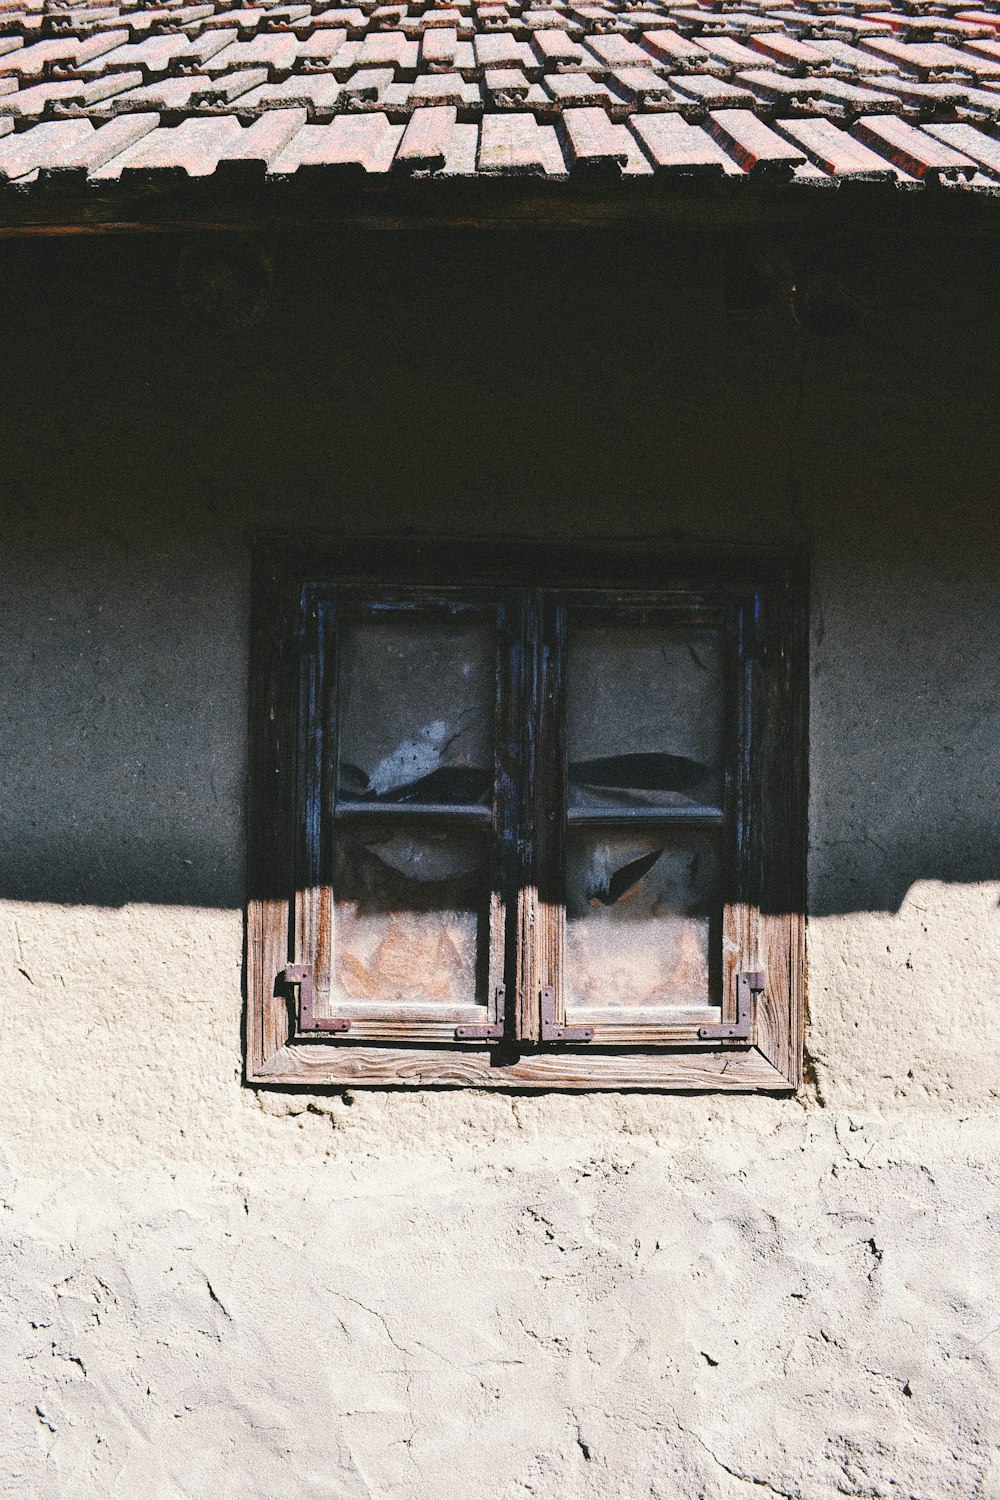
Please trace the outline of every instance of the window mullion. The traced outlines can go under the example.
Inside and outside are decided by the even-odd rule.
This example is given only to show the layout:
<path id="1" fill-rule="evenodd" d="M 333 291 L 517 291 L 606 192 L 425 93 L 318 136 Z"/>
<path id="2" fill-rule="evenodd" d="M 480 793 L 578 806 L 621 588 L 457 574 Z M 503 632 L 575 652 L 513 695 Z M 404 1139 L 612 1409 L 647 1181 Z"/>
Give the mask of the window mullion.
<path id="1" fill-rule="evenodd" d="M 747 932 L 746 882 L 745 878 L 748 786 L 746 761 L 747 739 L 746 713 L 748 704 L 745 676 L 744 632 L 742 603 L 736 603 L 727 616 L 727 768 L 725 792 L 725 842 L 723 853 L 722 959 L 721 966 L 721 1011 L 723 1024 L 734 1024 L 737 1016 L 737 974 L 746 966 Z"/>
<path id="2" fill-rule="evenodd" d="M 562 966 L 563 920 L 561 877 L 563 825 L 564 735 L 563 677 L 565 628 L 563 607 L 551 593 L 535 589 L 526 598 L 525 644 L 525 683 L 523 696 L 521 861 L 522 873 L 518 903 L 517 1006 L 517 1039 L 534 1043 L 541 1035 L 541 988 L 554 987 L 558 998 Z"/>
<path id="3" fill-rule="evenodd" d="M 519 770 L 522 755 L 521 726 L 523 721 L 524 637 L 523 609 L 520 592 L 510 591 L 500 599 L 497 618 L 497 640 L 493 814 L 492 886 L 490 899 L 489 1022 L 505 1030 L 516 1023 L 516 984 L 510 982 L 516 971 L 518 892 L 520 887 L 519 854 L 521 818 Z"/>
<path id="4" fill-rule="evenodd" d="M 739 970 L 758 970 L 761 966 L 759 924 L 760 883 L 756 866 L 759 855 L 760 831 L 759 789 L 761 780 L 754 735 L 756 712 L 756 662 L 761 646 L 760 599 L 755 593 L 740 600 L 736 613 L 735 643 L 737 691 L 736 695 L 733 809 L 733 826 L 730 841 L 733 852 L 732 891 L 727 916 L 731 938 L 731 962 L 727 965 L 724 1013 L 725 1020 L 736 1019 L 736 975 Z"/>
<path id="5" fill-rule="evenodd" d="M 519 769 L 516 784 L 517 808 L 517 840 L 513 874 L 516 894 L 513 913 L 514 1037 L 520 1041 L 532 1041 L 538 1034 L 538 1010 L 534 935 L 538 908 L 535 812 L 538 751 L 540 660 L 540 613 L 538 592 L 525 590 L 522 594 L 520 673 L 517 697 L 517 726 Z"/>
<path id="6" fill-rule="evenodd" d="M 314 590 L 305 588 L 300 595 L 298 641 L 298 711 L 296 783 L 298 843 L 290 959 L 311 968 L 313 986 L 322 991 L 328 983 L 330 963 L 328 913 L 331 881 L 329 853 L 323 833 L 324 788 L 328 774 L 331 747 L 324 730 L 331 675 L 327 653 L 333 654 L 335 630 L 325 615 L 323 603 Z"/>

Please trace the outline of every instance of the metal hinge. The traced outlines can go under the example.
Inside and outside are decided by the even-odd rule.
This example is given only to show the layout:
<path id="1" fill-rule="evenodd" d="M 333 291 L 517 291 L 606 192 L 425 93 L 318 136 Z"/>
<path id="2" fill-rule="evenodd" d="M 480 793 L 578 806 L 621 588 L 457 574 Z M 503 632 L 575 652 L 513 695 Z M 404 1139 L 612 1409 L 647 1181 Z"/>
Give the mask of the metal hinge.
<path id="1" fill-rule="evenodd" d="M 315 1016 L 315 992 L 313 966 L 305 964 L 291 964 L 286 966 L 279 976 L 279 982 L 289 986 L 297 986 L 299 990 L 298 1021 L 300 1032 L 347 1032 L 350 1028 L 350 1020 Z"/>
<path id="2" fill-rule="evenodd" d="M 737 1041 L 750 1041 L 753 1019 L 753 996 L 763 993 L 766 986 L 766 975 L 759 971 L 739 972 L 736 977 L 736 1022 L 700 1026 L 698 1034 L 701 1039 L 719 1039 Z"/>
<path id="3" fill-rule="evenodd" d="M 460 1025 L 456 1027 L 455 1032 L 456 1039 L 465 1040 L 497 1040 L 503 1037 L 504 1031 L 504 1024 L 506 993 L 505 986 L 498 986 L 495 991 L 495 999 L 496 1013 L 502 1018 L 498 1024 L 482 1024 Z"/>
<path id="4" fill-rule="evenodd" d="M 552 986 L 544 986 L 540 990 L 541 1038 L 542 1042 L 590 1042 L 594 1036 L 593 1027 L 568 1026 L 556 1021 L 555 991 Z"/>

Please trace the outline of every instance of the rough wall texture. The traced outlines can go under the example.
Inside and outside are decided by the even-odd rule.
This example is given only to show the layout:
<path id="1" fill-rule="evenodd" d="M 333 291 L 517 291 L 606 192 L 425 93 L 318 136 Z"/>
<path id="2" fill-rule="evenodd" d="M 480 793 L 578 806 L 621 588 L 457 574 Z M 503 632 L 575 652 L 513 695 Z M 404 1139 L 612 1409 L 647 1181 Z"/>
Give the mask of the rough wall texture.
<path id="1" fill-rule="evenodd" d="M 728 311 L 726 257 L 693 241 L 452 237 L 278 246 L 276 304 L 257 329 L 232 333 L 187 321 L 171 290 L 178 246 L 165 241 L 4 248 L 3 490 L 8 542 L 0 587 L 4 765 L 0 932 L 3 957 L 0 1386 L 6 1432 L 0 1493 L 49 1500 L 147 1495 L 153 1500 L 352 1500 L 370 1497 L 733 1500 L 768 1493 L 800 1499 L 993 1500 L 1000 1495 L 1000 1296 L 996 1283 L 1000 832 L 996 809 L 1000 730 L 995 496 L 997 299 L 990 251 L 862 243 L 797 248 L 817 275 L 845 275 L 863 310 L 855 330 L 832 340 L 800 330 L 781 306 Z M 248 543 L 257 529 L 419 530 L 800 541 L 811 550 L 813 588 L 808 1087 L 796 1100 L 449 1093 L 255 1094 L 239 1084 Z"/>

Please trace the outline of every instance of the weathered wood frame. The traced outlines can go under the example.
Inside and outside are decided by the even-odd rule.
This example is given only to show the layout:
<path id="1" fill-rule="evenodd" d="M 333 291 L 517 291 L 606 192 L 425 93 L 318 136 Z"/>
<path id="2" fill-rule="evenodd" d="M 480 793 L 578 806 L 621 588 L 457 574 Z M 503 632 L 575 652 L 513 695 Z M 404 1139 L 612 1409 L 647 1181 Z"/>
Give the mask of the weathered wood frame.
<path id="1" fill-rule="evenodd" d="M 377 539 L 372 541 L 258 547 L 254 568 L 251 685 L 251 761 L 247 941 L 246 1082 L 292 1086 L 455 1086 L 553 1089 L 792 1090 L 800 1083 L 805 980 L 804 925 L 807 720 L 807 597 L 805 560 L 797 553 L 767 549 L 659 552 L 613 544 L 542 545 Z M 643 593 L 658 602 L 729 604 L 738 628 L 740 742 L 744 747 L 729 801 L 736 808 L 743 879 L 727 920 L 737 954 L 727 968 L 723 1013 L 732 1016 L 735 967 L 766 970 L 767 990 L 758 997 L 752 1043 L 699 1042 L 692 1032 L 624 1043 L 612 1034 L 585 1044 L 475 1043 L 425 1039 L 338 1040 L 297 1036 L 292 998 L 276 981 L 288 962 L 312 960 L 300 947 L 310 932 L 301 901 L 302 869 L 317 868 L 318 830 L 303 827 L 303 777 L 308 775 L 310 722 L 317 710 L 315 588 L 335 581 L 376 591 L 386 587 L 488 589 L 592 590 L 592 598 L 612 607 L 615 590 L 633 601 Z M 526 880 L 521 874 L 517 949 L 507 970 L 516 973 L 515 1032 L 537 1034 L 537 990 L 557 972 L 561 914 L 544 899 L 544 872 Z M 524 795 L 545 797 L 554 767 L 526 773 Z M 536 680 L 536 702 L 548 701 Z"/>

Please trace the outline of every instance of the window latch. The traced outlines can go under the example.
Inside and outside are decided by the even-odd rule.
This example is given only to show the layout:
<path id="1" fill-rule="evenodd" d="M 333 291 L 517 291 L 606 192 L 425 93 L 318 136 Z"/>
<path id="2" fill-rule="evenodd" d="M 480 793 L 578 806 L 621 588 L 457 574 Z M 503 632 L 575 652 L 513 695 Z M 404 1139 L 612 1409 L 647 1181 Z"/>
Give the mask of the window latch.
<path id="1" fill-rule="evenodd" d="M 736 991 L 737 1011 L 735 1023 L 731 1022 L 700 1027 L 698 1034 L 701 1039 L 718 1039 L 736 1041 L 749 1041 L 751 1037 L 753 1017 L 753 997 L 764 992 L 766 985 L 766 975 L 759 971 L 747 971 L 736 974 Z"/>
<path id="2" fill-rule="evenodd" d="M 556 1020 L 555 989 L 551 986 L 545 986 L 540 989 L 541 1037 L 542 1042 L 590 1042 L 594 1036 L 594 1028 L 583 1026 L 568 1026 Z"/>
<path id="3" fill-rule="evenodd" d="M 460 1025 L 455 1028 L 456 1040 L 500 1040 L 504 1033 L 504 1022 L 506 995 L 506 987 L 501 985 L 495 989 L 495 1001 L 496 1013 L 501 1019 L 497 1024 L 480 1024 Z"/>
<path id="4" fill-rule="evenodd" d="M 281 972 L 278 981 L 287 986 L 297 986 L 299 991 L 298 1022 L 300 1032 L 345 1032 L 350 1029 L 350 1020 L 315 1016 L 315 991 L 313 966 L 305 964 L 289 964 Z"/>

